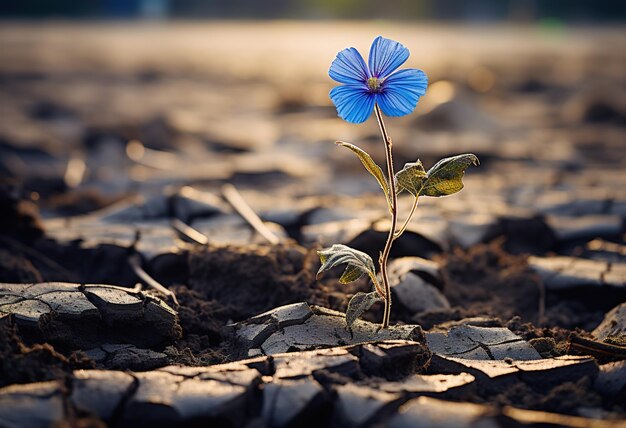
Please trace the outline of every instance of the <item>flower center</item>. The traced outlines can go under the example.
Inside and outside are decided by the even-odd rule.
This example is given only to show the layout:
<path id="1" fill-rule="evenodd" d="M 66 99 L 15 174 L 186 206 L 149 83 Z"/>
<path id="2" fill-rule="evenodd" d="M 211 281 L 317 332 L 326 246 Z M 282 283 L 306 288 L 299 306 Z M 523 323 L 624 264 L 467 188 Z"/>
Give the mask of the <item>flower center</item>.
<path id="1" fill-rule="evenodd" d="M 369 77 L 367 81 L 367 85 L 370 91 L 373 92 L 381 92 L 382 88 L 382 81 L 379 79 L 375 77 Z"/>

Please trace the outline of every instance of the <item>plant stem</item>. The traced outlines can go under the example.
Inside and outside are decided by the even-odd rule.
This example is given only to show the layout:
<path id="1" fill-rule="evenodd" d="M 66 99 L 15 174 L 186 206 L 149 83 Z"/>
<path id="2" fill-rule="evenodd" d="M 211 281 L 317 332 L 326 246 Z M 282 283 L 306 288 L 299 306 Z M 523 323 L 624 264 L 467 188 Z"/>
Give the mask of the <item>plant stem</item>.
<path id="1" fill-rule="evenodd" d="M 377 292 L 384 301 L 386 298 L 385 293 L 380 286 L 380 285 L 375 275 L 372 275 L 371 279 L 374 285 Z"/>
<path id="2" fill-rule="evenodd" d="M 417 206 L 419 197 L 416 197 L 412 206 L 409 214 L 407 218 L 402 226 L 394 235 L 394 240 L 400 237 L 404 232 L 408 226 Z"/>
<path id="3" fill-rule="evenodd" d="M 382 113 L 377 103 L 374 108 L 385 147 L 387 173 L 387 177 L 389 181 L 389 186 L 391 205 L 391 224 L 388 237 L 384 248 L 379 260 L 380 264 L 380 269 L 386 296 L 384 303 L 385 305 L 382 326 L 385 329 L 389 327 L 391 304 L 391 293 L 387 270 L 387 263 L 392 245 L 394 240 L 394 236 L 397 224 L 397 200 L 392 152 L 392 140 L 388 135 L 382 117 Z"/>

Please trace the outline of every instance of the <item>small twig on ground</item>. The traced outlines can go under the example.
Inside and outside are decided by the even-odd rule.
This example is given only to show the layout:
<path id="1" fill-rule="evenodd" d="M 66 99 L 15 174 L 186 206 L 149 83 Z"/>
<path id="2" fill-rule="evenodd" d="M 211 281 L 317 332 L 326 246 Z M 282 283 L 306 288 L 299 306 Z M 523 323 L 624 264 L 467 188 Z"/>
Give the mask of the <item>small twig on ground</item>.
<path id="1" fill-rule="evenodd" d="M 236 188 L 231 184 L 226 183 L 222 187 L 222 194 L 224 198 L 235 210 L 243 219 L 249 223 L 251 227 L 267 240 L 270 243 L 274 245 L 280 243 L 280 238 L 269 229 L 247 203 Z"/>
<path id="2" fill-rule="evenodd" d="M 208 237 L 194 228 L 177 218 L 173 218 L 171 221 L 172 228 L 176 231 L 179 238 L 187 242 L 195 243 L 199 245 L 206 246 L 210 243 Z"/>
<path id="3" fill-rule="evenodd" d="M 139 254 L 135 253 L 130 256 L 128 260 L 130 265 L 135 273 L 145 284 L 161 293 L 166 295 L 172 298 L 173 302 L 179 307 L 179 304 L 175 294 L 157 281 L 153 278 L 145 271 L 141 265 L 141 260 Z"/>
<path id="4" fill-rule="evenodd" d="M 575 334 L 571 334 L 568 338 L 568 352 L 575 350 L 581 353 L 592 356 L 601 361 L 605 361 L 626 360 L 626 347 L 619 346 L 604 342 L 597 341 L 585 338 Z"/>

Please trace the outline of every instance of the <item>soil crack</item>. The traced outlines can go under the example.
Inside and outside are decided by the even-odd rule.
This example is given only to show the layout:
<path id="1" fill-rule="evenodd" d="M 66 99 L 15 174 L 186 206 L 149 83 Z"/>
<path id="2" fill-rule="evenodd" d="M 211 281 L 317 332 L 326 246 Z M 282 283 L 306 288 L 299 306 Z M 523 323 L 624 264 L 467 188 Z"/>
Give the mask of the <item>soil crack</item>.
<path id="1" fill-rule="evenodd" d="M 129 386 L 112 412 L 112 414 L 110 422 L 110 426 L 119 426 L 122 419 L 125 411 L 128 404 L 134 396 L 139 388 L 140 384 L 140 380 L 135 376 L 135 374 L 129 371 L 123 371 L 127 374 L 132 377 L 132 382 Z"/>

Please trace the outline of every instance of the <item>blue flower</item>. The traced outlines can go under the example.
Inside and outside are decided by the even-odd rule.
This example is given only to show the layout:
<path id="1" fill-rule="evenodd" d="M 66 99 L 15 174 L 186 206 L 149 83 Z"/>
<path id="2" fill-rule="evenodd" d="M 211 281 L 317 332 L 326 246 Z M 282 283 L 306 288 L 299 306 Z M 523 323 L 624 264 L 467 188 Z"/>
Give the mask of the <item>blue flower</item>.
<path id="1" fill-rule="evenodd" d="M 422 70 L 414 69 L 406 69 L 395 72 L 409 57 L 409 50 L 398 42 L 378 36 L 371 45 L 368 65 L 355 48 L 347 48 L 338 53 L 329 70 L 329 77 L 343 85 L 333 88 L 330 92 L 330 97 L 337 109 L 339 117 L 351 123 L 362 123 L 368 119 L 376 102 L 386 116 L 401 116 L 411 113 L 415 108 L 420 97 L 425 94 L 428 82 L 427 76 Z"/>

